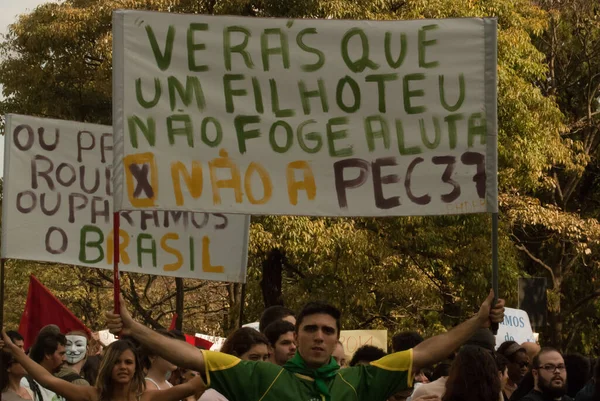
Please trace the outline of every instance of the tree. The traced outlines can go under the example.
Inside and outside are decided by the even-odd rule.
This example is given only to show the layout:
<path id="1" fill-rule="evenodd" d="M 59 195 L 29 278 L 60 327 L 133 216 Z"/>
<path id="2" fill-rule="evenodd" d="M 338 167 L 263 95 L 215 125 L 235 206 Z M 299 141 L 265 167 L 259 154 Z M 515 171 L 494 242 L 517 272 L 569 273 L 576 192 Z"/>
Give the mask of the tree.
<path id="1" fill-rule="evenodd" d="M 585 319 L 581 308 L 600 295 L 599 287 L 593 283 L 598 274 L 598 248 L 600 238 L 597 197 L 598 147 L 600 140 L 600 37 L 600 22 L 596 1 L 578 0 L 557 2 L 549 0 L 538 2 L 548 14 L 548 27 L 536 38 L 535 44 L 545 54 L 548 68 L 537 84 L 547 98 L 556 100 L 564 116 L 561 120 L 560 133 L 564 143 L 570 146 L 573 154 L 571 163 L 555 163 L 547 168 L 540 180 L 545 184 L 518 197 L 505 197 L 505 203 L 511 210 L 509 216 L 514 225 L 514 238 L 517 246 L 529 260 L 529 271 L 543 270 L 550 277 L 549 305 L 551 324 L 546 336 L 556 347 L 569 348 L 577 330 L 565 330 L 566 327 L 581 327 Z"/>
<path id="2" fill-rule="evenodd" d="M 567 310 L 559 309 L 557 316 L 564 318 L 571 308 L 588 311 L 594 306 L 584 301 L 597 291 L 593 283 L 585 282 L 586 272 L 595 277 L 598 263 L 596 243 L 598 186 L 593 185 L 597 180 L 598 167 L 594 160 L 597 144 L 597 114 L 584 112 L 592 107 L 597 76 L 596 23 L 584 1 L 568 0 L 572 7 L 525 0 L 470 2 L 458 0 L 423 0 L 408 2 L 389 0 L 304 0 L 286 1 L 264 0 L 156 0 L 119 2 L 108 0 L 67 0 L 59 4 L 49 3 L 18 19 L 1 45 L 0 81 L 7 99 L 0 104 L 0 111 L 110 124 L 111 85 L 110 16 L 113 8 L 144 8 L 161 11 L 295 18 L 400 19 L 497 16 L 498 20 L 498 55 L 499 179 L 503 217 L 500 231 L 502 291 L 516 307 L 516 280 L 521 266 L 525 274 L 537 274 L 537 266 L 547 265 L 553 273 L 553 308 L 567 300 Z M 384 327 L 393 330 L 418 328 L 430 335 L 470 314 L 489 285 L 490 226 L 487 216 L 418 217 L 379 219 L 328 219 L 262 216 L 253 218 L 248 261 L 247 316 L 257 318 L 264 305 L 283 303 L 295 309 L 308 299 L 323 298 L 342 306 L 346 328 Z M 239 285 L 190 283 L 185 279 L 184 286 L 198 290 L 187 293 L 185 305 L 213 316 L 192 327 L 214 332 L 225 332 L 236 326 L 240 299 Z M 150 325 L 165 324 L 172 307 L 173 280 L 125 275 L 123 285 L 131 302 Z M 565 326 L 557 338 L 575 339 L 574 331 Z M 587 296 L 577 297 L 578 283 L 591 291 Z M 589 325 L 600 320 L 597 312 L 581 325 Z M 107 286 L 110 278 L 100 276 L 98 283 Z M 566 41 L 571 47 L 556 45 Z M 578 337 L 582 344 L 589 339 Z"/>

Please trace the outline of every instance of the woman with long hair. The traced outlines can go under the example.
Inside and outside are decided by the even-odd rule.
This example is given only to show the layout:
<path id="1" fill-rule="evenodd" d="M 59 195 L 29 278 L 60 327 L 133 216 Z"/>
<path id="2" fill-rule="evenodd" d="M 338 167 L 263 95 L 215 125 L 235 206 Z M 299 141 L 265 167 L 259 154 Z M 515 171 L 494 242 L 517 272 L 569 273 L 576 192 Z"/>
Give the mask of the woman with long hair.
<path id="1" fill-rule="evenodd" d="M 198 397 L 204 392 L 206 386 L 200 377 L 196 378 L 190 382 L 161 391 L 146 391 L 143 368 L 135 347 L 129 340 L 119 340 L 111 344 L 105 351 L 100 367 L 95 387 L 76 385 L 54 376 L 41 366 L 26 356 L 24 352 L 13 343 L 3 330 L 2 335 L 5 350 L 9 351 L 14 357 L 33 378 L 44 387 L 62 396 L 68 401 L 177 401 L 194 394 Z"/>
<path id="2" fill-rule="evenodd" d="M 269 341 L 263 334 L 252 328 L 246 327 L 242 327 L 229 335 L 221 347 L 220 352 L 235 356 L 243 360 L 256 361 L 268 361 L 269 357 Z"/>
<path id="3" fill-rule="evenodd" d="M 242 327 L 229 335 L 221 347 L 220 352 L 232 355 L 247 361 L 260 361 L 267 362 L 269 358 L 269 342 L 266 336 L 252 328 Z M 229 401 L 221 394 L 213 389 L 208 389 L 202 396 L 199 401 Z"/>
<path id="4" fill-rule="evenodd" d="M 496 363 L 490 352 L 480 347 L 474 346 L 465 346 L 460 350 L 452 364 L 446 384 L 446 390 L 441 401 L 499 401 L 501 393 L 501 384 Z"/>
<path id="5" fill-rule="evenodd" d="M 4 351 L 0 351 L 0 390 L 2 394 L 2 401 L 9 401 L 34 400 L 34 396 L 31 390 L 20 385 L 21 379 L 27 374 L 24 368 L 13 358 L 12 354 Z"/>

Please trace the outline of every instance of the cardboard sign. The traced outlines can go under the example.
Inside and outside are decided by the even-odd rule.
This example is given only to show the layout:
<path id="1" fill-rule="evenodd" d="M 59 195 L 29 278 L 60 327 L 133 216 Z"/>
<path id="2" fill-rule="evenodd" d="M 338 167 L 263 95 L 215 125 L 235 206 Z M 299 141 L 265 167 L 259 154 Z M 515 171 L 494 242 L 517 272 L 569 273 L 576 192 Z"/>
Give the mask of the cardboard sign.
<path id="1" fill-rule="evenodd" d="M 340 340 L 344 346 L 344 351 L 350 360 L 357 349 L 364 345 L 369 345 L 378 347 L 387 352 L 387 330 L 340 330 Z"/>
<path id="2" fill-rule="evenodd" d="M 112 202 L 113 196 L 111 167 L 113 147 L 111 127 L 97 125 L 8 114 L 6 121 L 3 192 L 2 255 L 7 258 L 42 261 L 111 269 L 113 261 Z M 121 213 L 120 223 L 121 257 L 121 271 L 169 276 L 245 283 L 249 217 L 241 215 L 162 211 L 135 211 Z"/>
<path id="3" fill-rule="evenodd" d="M 506 341 L 515 341 L 520 344 L 527 342 L 536 342 L 528 315 L 525 311 L 517 309 L 505 308 L 505 314 L 504 321 L 499 324 L 499 329 L 496 338 L 496 348 Z"/>
<path id="4" fill-rule="evenodd" d="M 113 16 L 113 62 L 115 149 L 115 207 L 119 210 L 177 210 L 227 213 L 338 216 L 437 215 L 497 211 L 496 20 L 473 18 L 403 21 L 366 21 L 258 18 L 174 14 L 139 11 L 116 11 Z"/>

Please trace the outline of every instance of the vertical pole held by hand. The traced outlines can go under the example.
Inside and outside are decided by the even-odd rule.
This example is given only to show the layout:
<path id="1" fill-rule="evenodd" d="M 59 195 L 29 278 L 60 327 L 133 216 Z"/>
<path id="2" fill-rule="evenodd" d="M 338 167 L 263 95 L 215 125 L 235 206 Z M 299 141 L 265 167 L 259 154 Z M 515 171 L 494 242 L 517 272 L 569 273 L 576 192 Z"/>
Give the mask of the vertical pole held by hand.
<path id="1" fill-rule="evenodd" d="M 5 263 L 6 259 L 2 258 L 1 260 L 0 258 L 0 328 L 4 327 L 4 293 L 5 285 L 4 287 L 5 277 Z"/>
<path id="2" fill-rule="evenodd" d="M 499 259 L 498 250 L 498 212 L 492 214 L 492 270 L 492 287 L 494 292 L 494 296 L 493 305 L 495 305 L 499 297 L 499 290 L 498 257 Z M 499 327 L 499 323 L 492 323 L 491 328 L 490 328 L 493 334 L 496 335 L 498 331 Z"/>
<path id="3" fill-rule="evenodd" d="M 114 295 L 113 293 L 114 301 L 114 313 L 117 314 L 120 312 L 120 280 L 119 273 L 120 251 L 120 216 L 119 212 L 114 212 L 113 215 L 113 285 Z"/>

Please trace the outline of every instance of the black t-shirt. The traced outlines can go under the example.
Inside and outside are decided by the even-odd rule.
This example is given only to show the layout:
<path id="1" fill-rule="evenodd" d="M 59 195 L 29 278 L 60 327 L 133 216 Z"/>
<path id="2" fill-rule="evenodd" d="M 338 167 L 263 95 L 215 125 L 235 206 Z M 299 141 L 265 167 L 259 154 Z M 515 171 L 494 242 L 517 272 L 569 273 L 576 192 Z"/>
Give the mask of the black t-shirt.
<path id="1" fill-rule="evenodd" d="M 526 396 L 521 399 L 521 401 L 574 401 L 569 396 L 565 395 L 558 399 L 549 398 L 542 393 L 536 390 L 531 390 Z"/>

